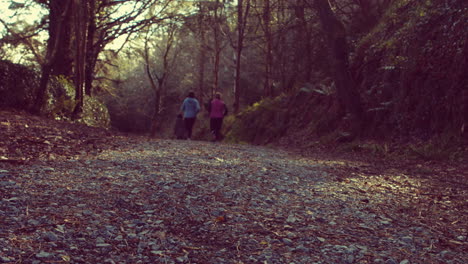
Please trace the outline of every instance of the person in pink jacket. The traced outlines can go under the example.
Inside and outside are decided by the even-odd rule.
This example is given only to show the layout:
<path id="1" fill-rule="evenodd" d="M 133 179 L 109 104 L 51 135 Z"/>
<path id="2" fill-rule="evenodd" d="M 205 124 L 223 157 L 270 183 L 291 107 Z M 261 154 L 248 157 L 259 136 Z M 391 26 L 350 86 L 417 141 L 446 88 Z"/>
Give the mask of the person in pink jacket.
<path id="1" fill-rule="evenodd" d="M 211 102 L 209 106 L 210 118 L 210 128 L 211 132 L 213 135 L 213 141 L 217 141 L 222 139 L 222 135 L 220 132 L 222 125 L 224 116 L 226 116 L 228 112 L 228 110 L 225 103 L 221 99 L 221 95 L 218 93 L 216 93 L 214 98 Z"/>

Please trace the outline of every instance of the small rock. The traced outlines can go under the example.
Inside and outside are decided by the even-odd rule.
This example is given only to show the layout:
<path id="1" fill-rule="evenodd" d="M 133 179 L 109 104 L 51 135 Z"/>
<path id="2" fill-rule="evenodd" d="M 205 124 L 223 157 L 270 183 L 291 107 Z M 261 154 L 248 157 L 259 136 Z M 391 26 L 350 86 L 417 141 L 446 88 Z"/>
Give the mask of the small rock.
<path id="1" fill-rule="evenodd" d="M 137 234 L 133 233 L 129 233 L 128 235 L 127 233 L 127 237 L 130 239 L 134 239 L 138 238 Z"/>
<path id="2" fill-rule="evenodd" d="M 346 255 L 345 262 L 351 264 L 355 262 L 355 257 L 352 255 L 348 255 L 347 257 Z"/>
<path id="3" fill-rule="evenodd" d="M 7 257 L 0 257 L 0 262 L 4 263 L 8 263 L 12 261 L 13 260 Z"/>
<path id="4" fill-rule="evenodd" d="M 442 251 L 439 253 L 442 258 L 449 258 L 452 254 L 452 252 L 447 250 L 443 250 L 445 251 Z"/>
<path id="5" fill-rule="evenodd" d="M 358 247 L 355 245 L 353 244 L 349 246 L 347 250 L 348 255 L 349 254 L 354 254 L 357 250 L 358 252 Z"/>
<path id="6" fill-rule="evenodd" d="M 305 247 L 304 245 L 300 245 L 296 247 L 293 251 L 303 252 L 307 253 L 310 252 L 310 249 Z"/>
<path id="7" fill-rule="evenodd" d="M 413 242 L 413 237 L 409 236 L 404 236 L 406 237 L 402 237 L 401 240 L 402 241 L 407 244 L 409 244 Z"/>
<path id="8" fill-rule="evenodd" d="M 30 219 L 27 221 L 29 225 L 34 226 L 36 226 L 40 224 L 40 222 L 36 220 L 32 219 Z"/>
<path id="9" fill-rule="evenodd" d="M 326 240 L 326 239 L 321 237 L 317 237 L 317 239 L 321 242 L 325 242 Z"/>
<path id="10" fill-rule="evenodd" d="M 293 241 L 292 240 L 287 238 L 283 238 L 282 241 L 284 244 L 288 245 L 292 245 L 293 243 Z"/>
<path id="11" fill-rule="evenodd" d="M 99 248 L 106 247 L 110 247 L 113 245 L 106 243 L 99 243 L 95 245 L 97 246 L 95 247 L 101 247 Z"/>
<path id="12" fill-rule="evenodd" d="M 16 185 L 16 182 L 12 181 L 1 181 L 0 184 L 1 187 L 4 187 Z"/>
<path id="13" fill-rule="evenodd" d="M 341 252 L 345 252 L 349 250 L 350 249 L 346 246 L 342 245 L 335 245 L 334 248 L 335 250 Z"/>
<path id="14" fill-rule="evenodd" d="M 38 257 L 36 258 L 50 258 L 53 254 L 46 252 L 42 251 L 34 256 Z"/>
<path id="15" fill-rule="evenodd" d="M 179 263 L 184 263 L 188 261 L 188 257 L 187 256 L 184 256 L 176 258 L 176 261 Z"/>
<path id="16" fill-rule="evenodd" d="M 298 221 L 298 219 L 293 215 L 289 215 L 286 221 L 288 223 L 294 223 Z"/>
<path id="17" fill-rule="evenodd" d="M 398 264 L 409 264 L 410 262 L 410 261 L 406 259 L 402 261 Z"/>
<path id="18" fill-rule="evenodd" d="M 2 199 L 2 201 L 10 202 L 14 202 L 19 200 L 19 198 L 17 197 L 13 197 L 6 199 Z"/>
<path id="19" fill-rule="evenodd" d="M 47 242 L 54 242 L 58 240 L 58 236 L 52 232 L 48 232 L 44 234 L 43 234 L 42 238 Z"/>
<path id="20" fill-rule="evenodd" d="M 81 213 L 85 216 L 89 216 L 93 215 L 93 212 L 89 210 L 85 210 Z"/>
<path id="21" fill-rule="evenodd" d="M 225 214 L 225 209 L 224 209 L 220 208 L 222 209 L 217 209 L 212 211 L 211 214 L 216 217 L 220 216 L 224 216 Z"/>
<path id="22" fill-rule="evenodd" d="M 112 231 L 111 232 L 116 230 L 117 228 L 114 226 L 108 225 L 106 227 L 105 225 L 105 229 L 108 231 Z"/>

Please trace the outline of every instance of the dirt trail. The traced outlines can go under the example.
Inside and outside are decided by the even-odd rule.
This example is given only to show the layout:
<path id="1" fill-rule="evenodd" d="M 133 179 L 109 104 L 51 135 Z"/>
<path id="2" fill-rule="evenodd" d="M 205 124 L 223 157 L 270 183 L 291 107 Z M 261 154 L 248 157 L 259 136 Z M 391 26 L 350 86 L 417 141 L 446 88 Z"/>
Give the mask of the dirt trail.
<path id="1" fill-rule="evenodd" d="M 379 167 L 374 164 L 356 160 L 311 158 L 272 148 L 193 141 L 157 140 L 115 134 L 108 131 L 26 117 L 22 115 L 5 117 L 0 114 L 0 132 L 7 140 L 0 145 L 0 263 L 375 263 L 467 263 L 467 189 L 462 180 L 458 185 L 444 181 L 439 177 L 417 177 L 409 171 L 389 166 Z M 446 169 L 431 173 L 459 173 L 455 170 Z M 460 180 L 466 175 L 452 175 L 454 179 Z"/>

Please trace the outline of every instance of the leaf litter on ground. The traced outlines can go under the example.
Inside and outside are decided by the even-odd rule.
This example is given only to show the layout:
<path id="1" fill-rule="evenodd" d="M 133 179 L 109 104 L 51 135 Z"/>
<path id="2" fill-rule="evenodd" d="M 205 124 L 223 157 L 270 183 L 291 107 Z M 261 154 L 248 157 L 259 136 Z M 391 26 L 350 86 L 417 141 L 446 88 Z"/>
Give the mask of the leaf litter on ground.
<path id="1" fill-rule="evenodd" d="M 214 144 L 210 142 L 166 140 L 129 136 L 100 129 L 30 117 L 17 113 L 0 112 L 0 132 L 3 139 L 0 148 L 8 161 L 0 164 L 0 262 L 7 263 L 466 263 L 467 257 L 467 185 L 454 184 L 438 178 L 417 177 L 398 167 L 384 168 L 362 161 L 300 156 L 284 150 L 246 145 Z M 466 175 L 460 174 L 457 179 L 465 183 Z"/>

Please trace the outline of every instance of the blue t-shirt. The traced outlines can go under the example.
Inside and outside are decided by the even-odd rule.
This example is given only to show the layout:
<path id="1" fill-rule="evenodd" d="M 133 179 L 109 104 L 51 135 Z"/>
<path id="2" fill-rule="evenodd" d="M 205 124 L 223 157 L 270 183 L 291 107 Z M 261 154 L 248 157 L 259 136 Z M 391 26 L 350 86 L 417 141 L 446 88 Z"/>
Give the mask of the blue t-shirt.
<path id="1" fill-rule="evenodd" d="M 200 110 L 200 106 L 198 100 L 194 98 L 188 97 L 186 98 L 185 98 L 181 107 L 181 111 L 183 112 L 184 118 L 194 118 Z"/>

